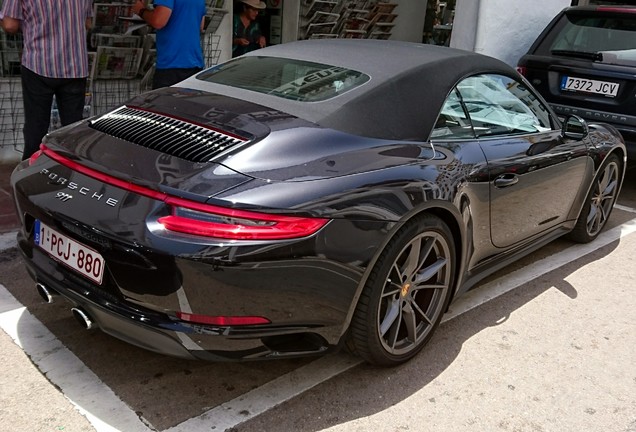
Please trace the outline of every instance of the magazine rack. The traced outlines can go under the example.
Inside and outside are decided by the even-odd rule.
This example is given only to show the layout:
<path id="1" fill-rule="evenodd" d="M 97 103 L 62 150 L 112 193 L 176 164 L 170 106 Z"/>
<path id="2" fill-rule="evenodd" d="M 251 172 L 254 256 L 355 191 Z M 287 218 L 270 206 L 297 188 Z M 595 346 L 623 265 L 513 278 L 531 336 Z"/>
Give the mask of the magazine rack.
<path id="1" fill-rule="evenodd" d="M 299 34 L 303 39 L 326 38 L 367 38 L 386 39 L 390 37 L 394 21 L 397 16 L 394 12 L 397 4 L 379 0 L 303 0 L 299 25 Z"/>

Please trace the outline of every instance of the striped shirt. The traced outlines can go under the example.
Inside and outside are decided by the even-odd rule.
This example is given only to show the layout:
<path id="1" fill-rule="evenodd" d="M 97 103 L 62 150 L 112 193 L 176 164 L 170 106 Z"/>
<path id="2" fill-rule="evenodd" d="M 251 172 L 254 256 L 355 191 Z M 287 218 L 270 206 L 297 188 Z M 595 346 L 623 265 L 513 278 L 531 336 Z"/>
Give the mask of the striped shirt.
<path id="1" fill-rule="evenodd" d="M 92 0 L 3 0 L 1 16 L 9 17 L 19 20 L 24 42 L 21 64 L 30 70 L 42 76 L 53 78 L 82 78 L 88 76 L 87 40 L 86 35 L 86 19 L 92 16 Z"/>

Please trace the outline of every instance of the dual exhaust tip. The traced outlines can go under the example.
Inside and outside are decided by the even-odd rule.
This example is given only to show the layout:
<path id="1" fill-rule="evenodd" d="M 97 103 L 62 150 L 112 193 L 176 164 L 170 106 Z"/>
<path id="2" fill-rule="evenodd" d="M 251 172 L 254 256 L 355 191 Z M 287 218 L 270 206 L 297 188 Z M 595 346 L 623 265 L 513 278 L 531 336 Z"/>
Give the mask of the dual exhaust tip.
<path id="1" fill-rule="evenodd" d="M 71 311 L 74 317 L 81 326 L 86 330 L 90 330 L 96 327 L 95 323 L 88 313 L 83 309 L 79 307 L 72 307 Z M 49 304 L 54 302 L 54 298 L 59 294 L 57 292 L 51 289 L 40 283 L 37 283 L 36 286 L 37 291 L 44 301 Z"/>
<path id="2" fill-rule="evenodd" d="M 37 291 L 39 295 L 43 298 L 45 302 L 49 304 L 54 302 L 54 296 L 58 294 L 54 291 L 49 289 L 44 285 L 40 283 L 37 283 L 36 286 Z"/>
<path id="3" fill-rule="evenodd" d="M 95 328 L 95 324 L 88 314 L 83 309 L 76 307 L 72 307 L 71 311 L 74 317 L 81 326 L 86 330 L 90 330 Z"/>

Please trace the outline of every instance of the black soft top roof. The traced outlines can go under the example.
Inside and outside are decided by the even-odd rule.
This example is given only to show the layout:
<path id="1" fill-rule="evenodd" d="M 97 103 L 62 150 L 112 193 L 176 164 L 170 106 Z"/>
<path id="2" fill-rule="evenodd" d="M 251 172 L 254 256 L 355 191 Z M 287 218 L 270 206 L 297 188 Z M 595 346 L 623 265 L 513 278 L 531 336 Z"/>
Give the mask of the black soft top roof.
<path id="1" fill-rule="evenodd" d="M 371 77 L 368 82 L 341 95 L 319 102 L 300 102 L 190 78 L 178 86 L 194 88 L 247 100 L 288 113 L 326 127 L 357 135 L 387 139 L 412 140 L 424 140 L 428 138 L 434 122 L 448 93 L 461 78 L 479 73 L 492 72 L 516 77 L 515 70 L 499 60 L 471 52 L 437 46 L 395 41 L 355 39 L 301 40 L 250 52 L 245 56 L 264 56 L 296 59 L 343 67 L 365 73 Z"/>

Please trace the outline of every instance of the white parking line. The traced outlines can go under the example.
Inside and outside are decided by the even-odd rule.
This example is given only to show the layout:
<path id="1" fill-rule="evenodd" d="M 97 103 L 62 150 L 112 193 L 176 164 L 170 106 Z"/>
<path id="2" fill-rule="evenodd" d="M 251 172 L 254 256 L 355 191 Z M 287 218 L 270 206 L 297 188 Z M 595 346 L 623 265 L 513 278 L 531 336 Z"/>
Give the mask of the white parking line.
<path id="1" fill-rule="evenodd" d="M 38 367 L 78 408 L 89 420 L 98 431 L 147 431 L 151 430 L 116 395 L 68 350 L 0 284 L 0 325 L 27 353 Z M 242 423 L 361 363 L 359 359 L 342 354 L 323 357 L 253 390 L 169 429 L 170 432 L 195 432 L 209 430 L 223 431 Z M 485 284 L 466 294 L 453 304 L 442 322 L 448 321 L 482 304 L 533 280 L 537 277 L 594 251 L 636 231 L 636 217 L 626 223 L 604 232 L 592 243 L 572 246 L 551 256 Z M 20 320 L 20 334 L 16 332 Z"/>
<path id="2" fill-rule="evenodd" d="M 114 431 L 149 432 L 150 430 L 131 409 L 118 398 L 111 389 L 107 386 L 50 332 L 45 326 L 30 313 L 0 283 L 0 326 L 27 354 L 42 373 L 53 383 L 60 388 L 63 393 L 90 422 L 97 431 L 109 432 Z"/>
<path id="3" fill-rule="evenodd" d="M 0 251 L 2 251 L 13 247 L 17 245 L 17 242 L 16 237 L 17 233 L 15 232 L 12 232 L 8 233 L 0 234 Z"/>
<path id="4" fill-rule="evenodd" d="M 166 431 L 167 432 L 194 432 L 215 430 L 224 431 L 257 416 L 331 378 L 361 363 L 360 359 L 341 353 L 336 355 L 325 356 L 317 360 L 265 384 L 228 402 L 214 408 L 197 417 L 192 418 Z"/>
<path id="5" fill-rule="evenodd" d="M 615 203 L 614 208 L 624 211 L 634 213 L 636 213 L 636 209 L 634 208 L 629 207 L 617 204 L 616 205 Z"/>

